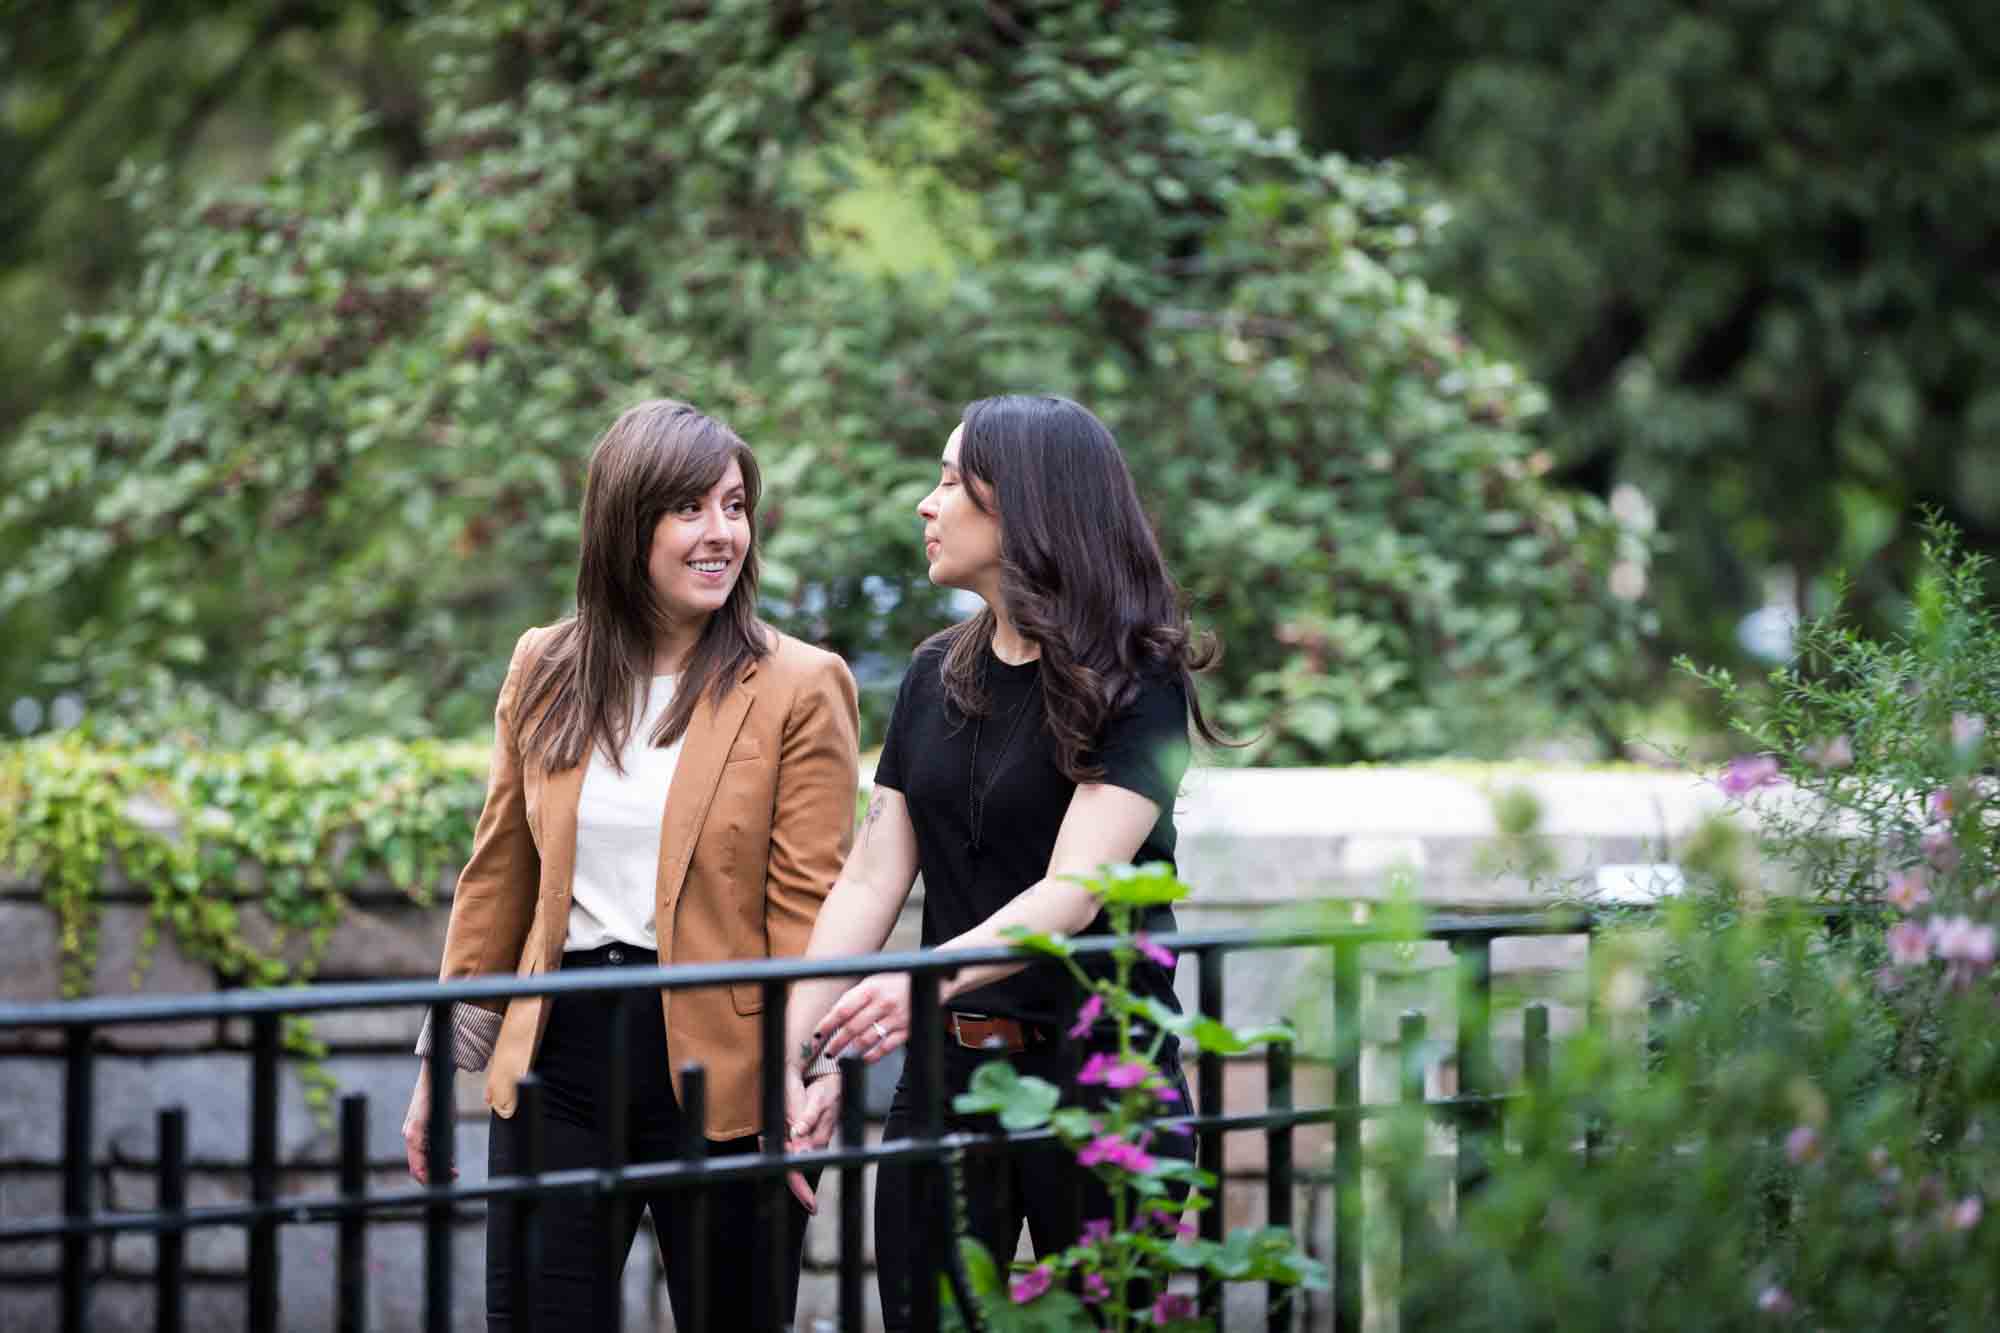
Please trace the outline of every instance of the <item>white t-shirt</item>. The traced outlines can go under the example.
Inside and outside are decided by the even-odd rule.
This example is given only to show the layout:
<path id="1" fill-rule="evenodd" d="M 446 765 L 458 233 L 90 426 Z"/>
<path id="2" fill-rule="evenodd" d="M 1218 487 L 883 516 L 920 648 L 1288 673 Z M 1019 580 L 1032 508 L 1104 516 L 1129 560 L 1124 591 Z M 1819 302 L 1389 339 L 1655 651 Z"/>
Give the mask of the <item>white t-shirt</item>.
<path id="1" fill-rule="evenodd" d="M 579 796 L 572 900 L 565 951 L 590 950 L 615 941 L 653 951 L 657 948 L 654 912 L 666 800 L 685 736 L 664 748 L 655 747 L 649 738 L 673 699 L 675 678 L 669 674 L 651 677 L 643 710 L 630 730 L 620 757 L 623 773 L 613 766 L 600 747 L 593 747 Z"/>

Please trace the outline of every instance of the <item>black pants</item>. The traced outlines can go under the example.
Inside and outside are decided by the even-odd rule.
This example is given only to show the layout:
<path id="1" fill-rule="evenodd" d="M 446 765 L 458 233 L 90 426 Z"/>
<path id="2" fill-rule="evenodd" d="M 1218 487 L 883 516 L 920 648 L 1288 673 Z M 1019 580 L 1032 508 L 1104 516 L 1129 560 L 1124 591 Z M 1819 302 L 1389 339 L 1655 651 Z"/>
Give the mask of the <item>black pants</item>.
<path id="1" fill-rule="evenodd" d="M 609 1330 L 607 1279 L 614 1283 L 637 1230 L 640 1209 L 651 1209 L 677 1326 L 693 1331 L 688 1192 L 665 1189 L 624 1194 L 614 1235 L 601 1232 L 597 1199 L 588 1192 L 546 1196 L 540 1203 L 542 1261 L 532 1280 L 538 1329 L 553 1333 Z M 704 1290 L 711 1329 L 758 1330 L 790 1322 L 794 1307 L 807 1215 L 780 1182 L 777 1203 L 789 1219 L 784 1311 L 772 1319 L 767 1229 L 758 1226 L 758 1184 L 738 1182 L 709 1186 Z M 546 1170 L 600 1166 L 605 1159 L 600 1111 L 610 1060 L 611 995 L 557 997 L 534 1066 L 544 1085 Z M 655 994 L 632 995 L 628 1118 L 632 1162 L 671 1160 L 682 1153 L 683 1120 L 670 1081 L 661 1007 Z M 512 1204 L 501 1199 L 489 1206 L 486 1275 L 489 1333 L 511 1332 Z M 489 1174 L 513 1175 L 521 1158 L 521 1125 L 495 1115 L 489 1142 Z M 756 1152 L 757 1136 L 708 1143 L 711 1156 Z M 565 968 L 601 962 L 602 951 L 565 957 Z"/>
<path id="2" fill-rule="evenodd" d="M 968 1154 L 963 1164 L 961 1197 L 970 1234 L 986 1247 L 1004 1273 L 1014 1255 L 1025 1223 L 1037 1257 L 1057 1253 L 1079 1239 L 1083 1220 L 1112 1217 L 1110 1193 L 1091 1170 L 1077 1166 L 1072 1151 L 1058 1142 L 995 1153 Z M 936 1282 L 937 1270 L 920 1271 L 919 1235 L 930 1238 L 932 1263 L 946 1260 L 942 1247 L 956 1244 L 948 1211 L 915 1218 L 917 1176 L 911 1166 L 885 1163 L 878 1170 L 875 1216 L 878 1280 L 886 1333 L 911 1333 L 911 1279 Z M 993 1133 L 999 1128 L 995 1117 L 961 1115 L 950 1110 L 951 1097 L 967 1089 L 974 1071 L 989 1060 L 1006 1057 L 1021 1075 L 1040 1077 L 1064 1089 L 1064 1104 L 1102 1104 L 1104 1089 L 1076 1085 L 1073 1078 L 1088 1052 L 1067 1041 L 1002 1057 L 948 1042 L 945 1049 L 945 1132 Z M 918 1122 L 915 1074 L 907 1062 L 885 1123 L 884 1139 L 911 1137 Z M 1148 1143 L 1148 1153 L 1193 1161 L 1194 1137 L 1161 1132 Z M 1193 1108 L 1176 1053 L 1162 1055 L 1162 1069 L 1180 1093 L 1182 1112 Z M 948 1209 L 942 1196 L 926 1208 Z M 1185 1188 L 1176 1188 L 1174 1198 L 1185 1198 Z"/>

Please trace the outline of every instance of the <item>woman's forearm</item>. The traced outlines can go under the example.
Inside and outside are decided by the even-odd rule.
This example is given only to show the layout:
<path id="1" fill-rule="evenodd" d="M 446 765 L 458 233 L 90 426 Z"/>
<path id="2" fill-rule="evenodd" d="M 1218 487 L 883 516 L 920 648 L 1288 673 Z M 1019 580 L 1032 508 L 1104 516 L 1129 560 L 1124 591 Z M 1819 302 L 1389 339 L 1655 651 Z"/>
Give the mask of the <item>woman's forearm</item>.
<path id="1" fill-rule="evenodd" d="M 1017 927 L 1036 933 L 1074 935 L 1089 926 L 1101 908 L 1097 898 L 1087 889 L 1069 879 L 1046 878 L 1029 887 L 983 922 L 939 947 L 948 950 L 1006 947 L 1010 942 L 1004 933 Z M 946 1000 L 1017 973 L 1027 964 L 1026 960 L 964 968 L 943 983 L 941 994 Z"/>
<path id="2" fill-rule="evenodd" d="M 818 915 L 803 958 L 837 958 L 877 952 L 889 937 L 906 898 L 878 893 L 861 881 L 843 878 L 836 880 Z M 816 1023 L 857 978 L 831 977 L 799 981 L 792 986 L 787 1009 L 787 1059 L 801 1067 L 811 1062 L 815 1047 L 812 1037 Z"/>

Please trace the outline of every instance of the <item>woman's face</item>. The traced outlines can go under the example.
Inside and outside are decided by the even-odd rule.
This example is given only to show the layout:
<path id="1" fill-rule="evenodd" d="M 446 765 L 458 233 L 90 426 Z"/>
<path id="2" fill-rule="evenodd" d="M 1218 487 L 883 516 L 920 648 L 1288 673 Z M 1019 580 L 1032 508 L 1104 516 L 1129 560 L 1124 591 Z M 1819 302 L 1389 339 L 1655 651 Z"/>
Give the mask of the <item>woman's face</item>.
<path id="1" fill-rule="evenodd" d="M 688 500 L 659 518 L 653 532 L 648 557 L 648 573 L 656 593 L 668 614 L 677 621 L 704 619 L 724 606 L 741 572 L 750 541 L 750 529 L 744 484 L 739 464 L 732 458 L 720 480 L 705 496 Z"/>
<path id="2" fill-rule="evenodd" d="M 969 488 L 980 485 L 982 498 L 993 504 L 990 488 L 961 474 L 958 464 L 963 425 L 953 429 L 943 451 L 940 482 L 920 503 L 917 511 L 924 521 L 923 536 L 930 580 L 936 585 L 974 591 L 991 603 L 996 595 L 1001 564 L 1001 532 L 998 514 L 982 511 L 974 502 Z"/>

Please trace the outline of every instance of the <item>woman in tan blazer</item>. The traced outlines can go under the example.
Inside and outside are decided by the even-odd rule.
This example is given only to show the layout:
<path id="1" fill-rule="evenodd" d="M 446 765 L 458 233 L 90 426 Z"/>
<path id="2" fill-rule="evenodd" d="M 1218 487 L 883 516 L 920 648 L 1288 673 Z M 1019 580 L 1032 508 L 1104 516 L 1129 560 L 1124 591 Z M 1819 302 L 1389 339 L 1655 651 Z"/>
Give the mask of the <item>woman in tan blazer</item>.
<path id="1" fill-rule="evenodd" d="M 754 517 L 761 483 L 753 454 L 727 427 L 682 403 L 656 399 L 628 409 L 594 447 L 586 486 L 575 616 L 522 635 L 500 693 L 488 794 L 453 901 L 441 978 L 800 955 L 851 840 L 858 780 L 855 685 L 841 659 L 775 632 L 755 618 L 758 565 Z M 712 1156 L 757 1149 L 761 990 L 751 985 L 667 993 L 634 1007 L 628 1048 L 608 1049 L 613 997 L 582 996 L 463 1006 L 450 1038 L 459 1068 L 486 1068 L 491 1173 L 510 1174 L 521 1156 L 514 1116 L 518 1080 L 532 1068 L 545 1084 L 547 1170 L 600 1163 L 603 1083 L 614 1056 L 629 1061 L 631 1159 L 666 1160 L 682 1151 L 679 1067 L 696 1062 L 707 1071 L 706 1136 Z M 613 1254 L 605 1255 L 588 1194 L 544 1199 L 541 1263 L 533 1282 L 541 1326 L 593 1328 L 644 1207 L 652 1209 L 677 1319 L 684 1327 L 691 1283 L 683 1196 L 668 1192 L 634 1194 Z M 767 1246 L 758 1242 L 754 1186 L 736 1183 L 713 1190 L 704 1282 L 712 1327 L 770 1327 Z M 508 1203 L 488 1208 L 488 1328 L 512 1328 Z M 428 1073 L 421 1070 L 403 1130 L 413 1176 L 424 1182 Z M 789 1291 L 795 1295 L 805 1211 L 793 1207 Z"/>

